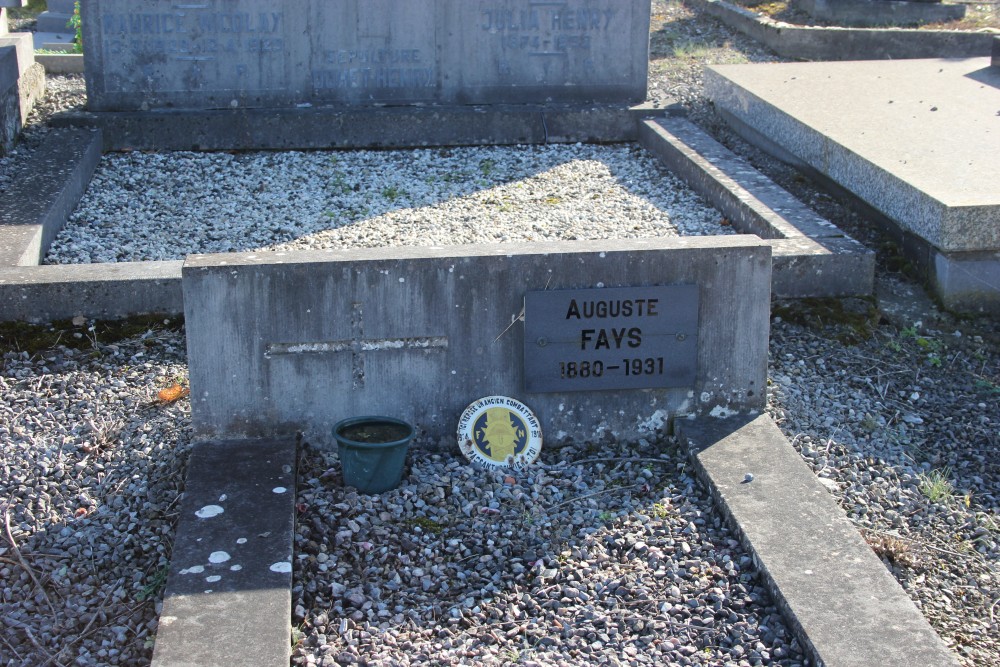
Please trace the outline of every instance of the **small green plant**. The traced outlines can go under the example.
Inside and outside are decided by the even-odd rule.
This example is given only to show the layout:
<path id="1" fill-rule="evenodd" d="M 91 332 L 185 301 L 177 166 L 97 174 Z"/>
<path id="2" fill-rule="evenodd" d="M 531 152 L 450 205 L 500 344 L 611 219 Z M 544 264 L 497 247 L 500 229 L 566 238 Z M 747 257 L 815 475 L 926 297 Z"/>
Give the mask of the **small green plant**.
<path id="1" fill-rule="evenodd" d="M 305 633 L 302 624 L 291 628 L 291 644 L 292 648 L 299 646 L 305 638 Z"/>
<path id="2" fill-rule="evenodd" d="M 444 527 L 442 524 L 427 517 L 417 517 L 406 520 L 407 525 L 418 527 L 423 531 L 433 534 L 438 534 L 443 531 Z"/>
<path id="3" fill-rule="evenodd" d="M 343 173 L 335 172 L 328 182 L 328 188 L 332 194 L 349 194 L 353 189 L 350 183 L 348 183 Z"/>
<path id="4" fill-rule="evenodd" d="M 601 522 L 605 523 L 609 522 L 613 520 L 615 516 L 613 512 L 607 511 L 603 511 L 598 514 L 598 518 Z"/>
<path id="5" fill-rule="evenodd" d="M 152 574 L 146 577 L 145 583 L 141 591 L 136 595 L 136 599 L 141 602 L 154 599 L 160 596 L 166 583 L 168 573 L 168 569 L 166 566 L 157 570 Z"/>
<path id="6" fill-rule="evenodd" d="M 878 429 L 879 425 L 877 419 L 873 415 L 866 413 L 863 417 L 860 424 L 862 429 L 869 433 L 873 433 Z"/>
<path id="7" fill-rule="evenodd" d="M 674 46 L 673 51 L 673 57 L 680 59 L 701 59 L 707 57 L 710 52 L 710 47 L 703 43 L 698 43 L 691 41 L 685 41 Z"/>
<path id="8" fill-rule="evenodd" d="M 670 516 L 670 508 L 668 503 L 663 502 L 653 504 L 650 514 L 653 518 L 664 520 Z"/>
<path id="9" fill-rule="evenodd" d="M 74 40 L 74 51 L 77 53 L 83 53 L 83 45 L 82 28 L 80 12 L 80 3 L 79 0 L 74 3 L 74 10 L 73 14 L 67 23 L 67 27 L 73 28 L 75 33 Z"/>
<path id="10" fill-rule="evenodd" d="M 501 654 L 502 662 L 513 664 L 520 662 L 521 658 L 521 651 L 515 648 L 510 648 L 508 649 L 504 649 Z"/>
<path id="11" fill-rule="evenodd" d="M 918 487 L 921 493 L 926 497 L 933 502 L 945 502 L 953 497 L 955 492 L 954 487 L 949 478 L 951 472 L 950 467 L 946 467 L 929 471 L 918 475 L 919 480 Z"/>
<path id="12" fill-rule="evenodd" d="M 988 380 L 982 379 L 981 378 L 974 381 L 974 386 L 979 390 L 987 393 L 1000 394 L 1000 387 Z"/>
<path id="13" fill-rule="evenodd" d="M 490 159 L 483 159 L 479 165 L 480 172 L 483 177 L 488 177 L 494 172 L 496 164 L 494 160 Z"/>
<path id="14" fill-rule="evenodd" d="M 381 193 L 383 197 L 391 202 L 394 202 L 406 194 L 402 189 L 395 186 L 386 186 Z"/>

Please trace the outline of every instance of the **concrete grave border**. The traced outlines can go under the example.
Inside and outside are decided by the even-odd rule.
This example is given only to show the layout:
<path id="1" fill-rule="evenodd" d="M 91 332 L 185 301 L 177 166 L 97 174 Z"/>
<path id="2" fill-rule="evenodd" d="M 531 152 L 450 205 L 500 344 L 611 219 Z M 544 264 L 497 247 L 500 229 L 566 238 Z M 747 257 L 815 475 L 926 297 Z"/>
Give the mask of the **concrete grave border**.
<path id="1" fill-rule="evenodd" d="M 706 485 L 727 523 L 736 531 L 806 653 L 818 665 L 829 667 L 911 667 L 956 667 L 959 663 L 932 627 L 768 415 L 721 419 L 676 420 L 675 426 L 700 479 Z"/>
<path id="2" fill-rule="evenodd" d="M 951 58 L 989 56 L 994 33 L 888 28 L 855 28 L 800 26 L 779 22 L 723 0 L 684 0 L 689 4 L 704 11 L 729 26 L 760 42 L 777 54 L 787 58 L 807 60 L 846 60 L 901 59 L 947 57 Z"/>
<path id="3" fill-rule="evenodd" d="M 274 135 L 266 148 L 340 148 L 373 146 L 468 145 L 581 141 L 597 139 L 640 142 L 724 213 L 741 232 L 758 234 L 770 241 L 775 257 L 773 295 L 783 297 L 871 295 L 873 288 L 873 256 L 862 246 L 816 219 L 816 215 L 690 124 L 678 119 L 661 118 L 658 124 L 650 122 L 665 113 L 648 107 L 622 108 L 596 107 L 543 109 L 536 107 L 510 107 L 488 117 L 485 108 L 383 108 L 354 111 L 317 109 L 313 110 L 146 114 L 69 114 L 62 116 L 13 189 L 0 200 L 0 320 L 48 321 L 81 315 L 98 319 L 115 319 L 147 313 L 182 313 L 181 260 L 75 265 L 38 265 L 39 260 L 85 191 L 103 151 L 156 146 L 155 141 L 164 140 L 168 148 L 191 149 L 190 143 L 175 138 L 189 135 L 179 130 L 184 123 L 199 125 L 203 137 L 218 129 L 224 139 L 199 148 L 227 149 L 282 127 L 280 135 Z M 305 141 L 300 137 L 323 125 L 322 141 Z M 413 133 L 428 131 L 436 141 L 418 141 Z M 816 270 L 825 272 L 822 280 L 808 279 Z"/>

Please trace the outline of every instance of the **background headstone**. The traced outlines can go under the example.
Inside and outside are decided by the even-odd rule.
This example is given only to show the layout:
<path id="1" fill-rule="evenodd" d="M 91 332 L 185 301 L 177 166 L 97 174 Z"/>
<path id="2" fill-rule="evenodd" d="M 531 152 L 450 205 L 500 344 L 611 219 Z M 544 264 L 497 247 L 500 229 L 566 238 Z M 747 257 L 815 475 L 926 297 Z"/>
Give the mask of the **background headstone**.
<path id="1" fill-rule="evenodd" d="M 154 0 L 91 0 L 82 5 L 89 105 L 92 110 L 132 110 L 169 107 L 194 108 L 282 107 L 310 104 L 444 103 L 448 104 L 638 102 L 646 98 L 650 0 L 508 0 L 214 0 L 180 5 Z"/>
<path id="2" fill-rule="evenodd" d="M 74 34 L 75 30 L 68 24 L 74 13 L 75 0 L 47 0 L 45 11 L 38 15 L 36 22 L 36 31 L 41 32 Z"/>

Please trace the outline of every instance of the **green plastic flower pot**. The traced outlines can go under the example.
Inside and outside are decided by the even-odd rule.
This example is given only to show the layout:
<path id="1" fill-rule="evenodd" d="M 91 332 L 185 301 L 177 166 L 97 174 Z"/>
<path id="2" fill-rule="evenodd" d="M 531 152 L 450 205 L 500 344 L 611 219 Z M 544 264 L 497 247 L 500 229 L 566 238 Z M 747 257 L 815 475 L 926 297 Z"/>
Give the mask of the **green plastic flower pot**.
<path id="1" fill-rule="evenodd" d="M 334 426 L 333 433 L 338 445 L 339 456 L 342 466 L 345 485 L 353 486 L 363 493 L 376 494 L 394 489 L 401 481 L 408 447 L 414 433 L 413 427 L 406 422 L 395 418 L 379 416 L 366 416 L 342 420 Z"/>

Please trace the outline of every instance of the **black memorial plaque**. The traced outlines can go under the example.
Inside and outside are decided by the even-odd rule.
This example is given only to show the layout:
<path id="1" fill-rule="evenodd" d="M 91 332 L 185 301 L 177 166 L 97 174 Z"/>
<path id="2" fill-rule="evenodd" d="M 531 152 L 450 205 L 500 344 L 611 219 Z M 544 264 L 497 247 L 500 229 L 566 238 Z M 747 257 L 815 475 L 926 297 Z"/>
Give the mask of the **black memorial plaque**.
<path id="1" fill-rule="evenodd" d="M 535 393 L 596 390 L 663 388 L 693 386 L 696 372 L 698 321 L 698 287 L 694 285 L 674 285 L 591 289 L 534 291 L 526 293 L 524 308 L 524 365 L 525 391 Z"/>

